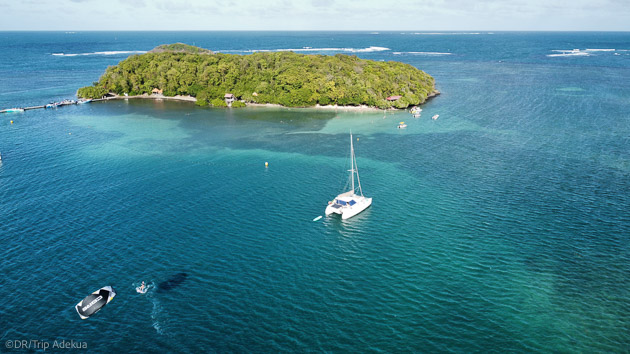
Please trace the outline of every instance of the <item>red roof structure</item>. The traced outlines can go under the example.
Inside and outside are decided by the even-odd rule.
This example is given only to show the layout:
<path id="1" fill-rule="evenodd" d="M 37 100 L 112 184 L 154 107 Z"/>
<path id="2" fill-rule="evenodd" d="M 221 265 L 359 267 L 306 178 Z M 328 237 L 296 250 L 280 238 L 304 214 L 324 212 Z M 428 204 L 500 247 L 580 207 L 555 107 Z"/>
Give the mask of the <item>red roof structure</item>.
<path id="1" fill-rule="evenodd" d="M 396 96 L 390 96 L 386 98 L 389 101 L 395 101 L 403 97 L 399 95 Z"/>

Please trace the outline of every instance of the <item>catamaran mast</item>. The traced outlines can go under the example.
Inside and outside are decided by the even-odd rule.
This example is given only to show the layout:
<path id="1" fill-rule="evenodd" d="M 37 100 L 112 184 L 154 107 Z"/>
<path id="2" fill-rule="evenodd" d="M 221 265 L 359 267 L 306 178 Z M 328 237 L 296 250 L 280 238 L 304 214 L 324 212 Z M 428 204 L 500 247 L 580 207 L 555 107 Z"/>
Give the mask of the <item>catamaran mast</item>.
<path id="1" fill-rule="evenodd" d="M 353 150 L 354 166 L 355 164 L 354 168 L 356 171 L 358 185 L 359 191 L 361 196 L 363 196 L 362 189 L 360 182 L 360 180 L 358 170 L 358 166 L 356 160 L 356 155 L 355 157 L 354 152 Z"/>
<path id="2" fill-rule="evenodd" d="M 355 188 L 354 183 L 355 162 L 355 159 L 353 147 L 353 140 L 352 133 L 350 133 L 351 147 L 351 184 L 352 192 L 354 193 Z"/>
<path id="3" fill-rule="evenodd" d="M 359 191 L 361 196 L 363 196 L 360 181 L 358 170 L 358 166 L 356 161 L 356 157 L 354 152 L 353 143 L 353 137 L 351 132 L 350 136 L 351 142 L 351 159 L 352 163 L 351 168 L 351 176 L 352 192 L 354 193 L 355 189 L 354 180 L 354 174 L 356 171 Z"/>

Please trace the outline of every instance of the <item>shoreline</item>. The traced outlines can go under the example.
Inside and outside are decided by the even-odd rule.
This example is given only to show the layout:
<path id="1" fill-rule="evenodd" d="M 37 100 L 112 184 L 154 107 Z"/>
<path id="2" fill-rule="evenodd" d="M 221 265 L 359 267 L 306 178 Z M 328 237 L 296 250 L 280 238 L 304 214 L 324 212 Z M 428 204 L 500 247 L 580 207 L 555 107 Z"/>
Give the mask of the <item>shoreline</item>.
<path id="1" fill-rule="evenodd" d="M 173 96 L 151 95 L 144 93 L 146 94 L 130 96 L 125 96 L 115 95 L 99 99 L 95 99 L 92 101 L 105 101 L 109 100 L 130 99 L 146 99 L 163 100 L 161 99 L 180 101 L 195 102 L 198 100 L 192 96 L 185 96 L 179 95 Z"/>
<path id="2" fill-rule="evenodd" d="M 322 106 L 318 104 L 314 106 L 300 107 L 289 107 L 278 104 L 268 103 L 256 103 L 246 102 L 246 107 L 266 107 L 270 108 L 299 109 L 310 109 L 333 110 L 356 111 L 361 111 L 359 112 L 367 111 L 374 112 L 386 110 L 407 110 L 405 109 L 400 109 L 392 107 L 385 109 L 365 105 L 355 106 L 350 106 L 328 105 Z M 126 96 L 115 95 L 99 99 L 95 99 L 92 101 L 102 101 L 128 99 L 143 99 L 164 100 L 168 100 L 190 102 L 195 102 L 197 101 L 196 97 L 179 95 L 173 96 L 168 96 L 144 93 L 142 95 Z M 428 95 L 426 101 L 417 106 L 423 105 L 431 99 L 441 94 L 439 90 L 435 90 Z"/>
<path id="3" fill-rule="evenodd" d="M 318 104 L 314 106 L 298 107 L 289 107 L 278 104 L 266 103 L 267 104 L 255 103 L 246 103 L 246 107 L 264 107 L 273 108 L 296 109 L 310 109 L 333 110 L 360 111 L 381 111 L 382 109 L 376 107 L 372 107 L 364 105 L 358 106 L 346 106 L 330 105 L 322 106 Z"/>

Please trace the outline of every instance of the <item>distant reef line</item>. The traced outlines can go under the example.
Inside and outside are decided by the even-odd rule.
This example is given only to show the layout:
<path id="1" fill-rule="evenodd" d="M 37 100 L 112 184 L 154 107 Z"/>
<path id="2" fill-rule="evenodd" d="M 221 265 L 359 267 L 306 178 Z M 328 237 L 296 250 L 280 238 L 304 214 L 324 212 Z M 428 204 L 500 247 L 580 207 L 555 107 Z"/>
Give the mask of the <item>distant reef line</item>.
<path id="1" fill-rule="evenodd" d="M 241 107 L 247 104 L 276 105 L 287 107 L 351 107 L 385 109 L 404 109 L 408 107 L 423 104 L 426 100 L 439 94 L 433 77 L 411 65 L 393 61 L 388 62 L 368 60 L 344 54 L 328 55 L 299 54 L 292 52 L 268 52 L 243 55 L 215 53 L 209 50 L 180 43 L 159 46 L 144 54 L 131 56 L 114 66 L 108 67 L 100 79 L 91 86 L 80 88 L 77 93 L 78 97 L 98 99 L 109 95 L 107 99 L 138 98 L 174 99 L 195 102 L 198 106 Z"/>

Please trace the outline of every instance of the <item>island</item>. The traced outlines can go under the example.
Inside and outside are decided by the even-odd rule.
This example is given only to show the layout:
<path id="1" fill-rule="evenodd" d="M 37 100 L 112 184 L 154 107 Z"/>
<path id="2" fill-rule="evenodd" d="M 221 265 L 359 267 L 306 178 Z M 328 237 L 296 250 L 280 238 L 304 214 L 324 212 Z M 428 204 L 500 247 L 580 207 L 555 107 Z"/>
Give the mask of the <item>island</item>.
<path id="1" fill-rule="evenodd" d="M 337 54 L 333 56 L 323 55 L 300 54 L 289 51 L 269 52 L 260 52 L 244 55 L 217 53 L 201 48 L 180 43 L 159 46 L 147 53 L 131 56 L 114 66 L 108 67 L 100 79 L 91 86 L 80 88 L 77 93 L 79 97 L 90 99 L 101 98 L 109 94 L 115 96 L 152 97 L 188 97 L 201 106 L 244 106 L 248 103 L 273 104 L 289 107 L 340 106 L 367 106 L 381 109 L 394 108 L 402 109 L 424 103 L 429 98 L 438 94 L 433 77 L 411 65 L 392 61 L 385 62 L 361 59 L 353 55 Z"/>

